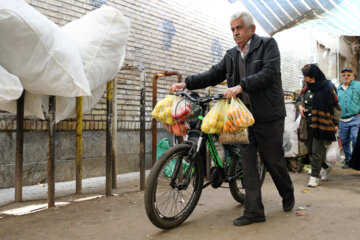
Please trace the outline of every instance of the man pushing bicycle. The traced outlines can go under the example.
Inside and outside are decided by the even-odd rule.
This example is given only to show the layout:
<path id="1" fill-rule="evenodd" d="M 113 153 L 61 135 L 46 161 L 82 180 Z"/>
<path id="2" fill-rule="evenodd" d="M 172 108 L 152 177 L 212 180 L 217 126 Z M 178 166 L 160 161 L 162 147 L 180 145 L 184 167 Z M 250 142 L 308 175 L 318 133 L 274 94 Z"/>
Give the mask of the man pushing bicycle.
<path id="1" fill-rule="evenodd" d="M 255 120 L 255 124 L 249 128 L 249 144 L 243 144 L 239 145 L 241 151 L 245 193 L 244 214 L 233 221 L 234 225 L 239 226 L 247 225 L 256 222 L 265 222 L 264 207 L 262 203 L 260 178 L 257 169 L 257 151 L 259 150 L 266 167 L 272 178 L 282 199 L 283 209 L 286 213 L 293 209 L 295 202 L 293 185 L 287 170 L 286 162 L 284 158 L 283 144 L 284 119 L 286 114 L 282 86 L 280 68 L 280 55 L 276 41 L 272 38 L 262 37 L 255 34 L 255 26 L 252 16 L 246 12 L 237 12 L 230 18 L 230 24 L 236 46 L 228 50 L 222 60 L 208 71 L 201 74 L 187 77 L 184 83 L 178 83 L 170 86 L 170 92 L 187 89 L 191 90 L 200 89 L 219 84 L 226 79 L 228 86 L 223 95 L 227 98 L 240 97 L 245 104 L 251 111 Z"/>

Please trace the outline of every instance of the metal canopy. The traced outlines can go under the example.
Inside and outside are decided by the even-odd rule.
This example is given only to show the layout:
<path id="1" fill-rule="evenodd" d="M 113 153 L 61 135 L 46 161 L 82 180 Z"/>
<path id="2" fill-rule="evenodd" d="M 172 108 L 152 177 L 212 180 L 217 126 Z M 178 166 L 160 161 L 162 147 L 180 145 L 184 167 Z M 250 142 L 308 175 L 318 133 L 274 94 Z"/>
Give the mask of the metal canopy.
<path id="1" fill-rule="evenodd" d="M 305 27 L 309 27 L 321 32 L 326 32 L 335 35 L 360 36 L 360 20 L 357 15 L 360 11 L 360 0 L 240 0 L 254 17 L 262 26 L 268 34 L 272 36 L 276 33 L 300 24 Z"/>

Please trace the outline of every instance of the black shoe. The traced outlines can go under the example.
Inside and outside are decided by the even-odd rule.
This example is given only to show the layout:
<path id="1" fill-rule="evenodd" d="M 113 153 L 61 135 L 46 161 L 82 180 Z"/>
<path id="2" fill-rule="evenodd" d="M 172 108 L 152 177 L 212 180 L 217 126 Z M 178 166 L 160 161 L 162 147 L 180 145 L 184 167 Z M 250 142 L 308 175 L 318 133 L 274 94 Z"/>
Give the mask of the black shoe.
<path id="1" fill-rule="evenodd" d="M 252 218 L 244 216 L 242 216 L 238 218 L 233 221 L 233 224 L 236 226 L 243 226 L 251 224 L 257 222 L 265 222 L 265 217 L 260 217 Z"/>
<path id="2" fill-rule="evenodd" d="M 283 206 L 283 210 L 286 212 L 288 212 L 292 210 L 295 204 L 295 199 L 293 193 L 291 196 L 284 198 L 283 198 L 282 202 Z"/>
<path id="3" fill-rule="evenodd" d="M 350 169 L 350 166 L 348 164 L 344 164 L 342 167 L 342 169 Z"/>

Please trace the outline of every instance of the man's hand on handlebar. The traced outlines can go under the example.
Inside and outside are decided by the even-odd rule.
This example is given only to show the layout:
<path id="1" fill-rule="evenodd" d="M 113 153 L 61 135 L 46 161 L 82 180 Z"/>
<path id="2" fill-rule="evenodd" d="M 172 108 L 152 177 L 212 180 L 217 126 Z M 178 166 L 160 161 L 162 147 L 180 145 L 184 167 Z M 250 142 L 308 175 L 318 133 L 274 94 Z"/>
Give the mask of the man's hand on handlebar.
<path id="1" fill-rule="evenodd" d="M 237 85 L 237 86 L 229 88 L 226 89 L 224 94 L 224 98 L 225 97 L 229 99 L 232 98 L 236 98 L 236 95 L 242 93 L 242 87 L 239 85 Z"/>
<path id="2" fill-rule="evenodd" d="M 184 90 L 186 87 L 186 83 L 182 82 L 181 83 L 177 83 L 170 86 L 169 88 L 169 92 L 175 92 L 179 90 Z"/>

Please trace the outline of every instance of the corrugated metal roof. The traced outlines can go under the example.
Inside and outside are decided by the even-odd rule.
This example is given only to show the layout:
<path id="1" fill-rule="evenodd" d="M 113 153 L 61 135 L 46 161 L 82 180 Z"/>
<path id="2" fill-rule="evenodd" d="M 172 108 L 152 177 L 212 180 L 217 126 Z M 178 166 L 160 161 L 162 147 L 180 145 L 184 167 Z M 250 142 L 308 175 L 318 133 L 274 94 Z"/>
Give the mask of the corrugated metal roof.
<path id="1" fill-rule="evenodd" d="M 254 17 L 262 26 L 269 35 L 273 35 L 275 33 L 299 24 L 310 27 L 316 30 L 336 35 L 360 36 L 360 21 L 358 14 L 360 11 L 360 0 L 240 0 Z"/>

